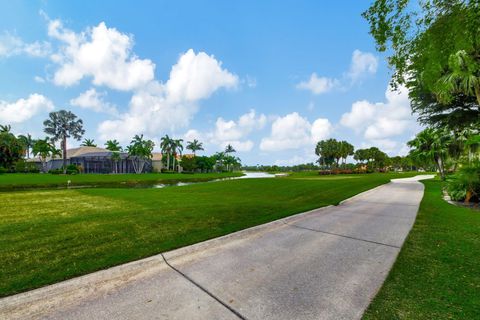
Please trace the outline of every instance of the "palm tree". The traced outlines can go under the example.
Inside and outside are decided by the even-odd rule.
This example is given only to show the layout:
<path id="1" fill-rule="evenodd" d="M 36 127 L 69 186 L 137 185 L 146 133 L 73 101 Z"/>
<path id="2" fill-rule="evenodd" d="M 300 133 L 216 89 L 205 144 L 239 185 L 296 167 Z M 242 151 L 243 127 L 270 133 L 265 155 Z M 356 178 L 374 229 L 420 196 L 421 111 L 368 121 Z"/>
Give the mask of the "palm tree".
<path id="1" fill-rule="evenodd" d="M 187 144 L 186 149 L 190 150 L 193 152 L 194 156 L 196 155 L 196 151 L 203 150 L 204 150 L 203 145 L 203 144 L 196 139 L 195 139 L 192 141 L 187 142 Z"/>
<path id="2" fill-rule="evenodd" d="M 120 152 L 122 151 L 122 147 L 121 147 L 119 142 L 116 140 L 107 140 L 105 144 L 107 150 L 115 152 Z"/>
<path id="3" fill-rule="evenodd" d="M 449 57 L 449 72 L 438 81 L 436 91 L 437 96 L 441 102 L 447 103 L 452 101 L 453 97 L 456 93 L 461 93 L 470 96 L 475 96 L 479 105 L 480 103 L 480 66 L 476 60 L 464 50 L 460 50 Z"/>
<path id="4" fill-rule="evenodd" d="M 444 168 L 445 160 L 448 154 L 448 145 L 450 137 L 445 131 L 431 128 L 427 128 L 416 135 L 414 139 L 408 142 L 408 145 L 413 149 L 411 152 L 412 156 L 416 157 L 424 161 L 426 160 L 433 161 L 437 167 L 443 181 L 445 178 L 445 172 Z"/>
<path id="5" fill-rule="evenodd" d="M 236 151 L 231 144 L 228 144 L 226 147 L 224 152 L 227 154 L 231 153 L 235 153 Z"/>
<path id="6" fill-rule="evenodd" d="M 162 153 L 167 155 L 167 170 L 169 170 L 170 160 L 170 155 L 172 151 L 172 147 L 171 149 L 172 143 L 172 139 L 167 135 L 165 135 L 165 136 L 161 138 L 161 142 L 160 145 Z"/>
<path id="7" fill-rule="evenodd" d="M 44 121 L 44 132 L 52 136 L 52 141 L 61 141 L 61 148 L 62 152 L 63 164 L 64 173 L 66 173 L 67 159 L 67 138 L 73 137 L 77 140 L 80 140 L 85 131 L 83 128 L 83 122 L 81 119 L 77 119 L 76 115 L 69 111 L 63 110 L 55 112 L 51 112 L 48 119 Z"/>
<path id="8" fill-rule="evenodd" d="M 91 147 L 97 147 L 97 146 L 94 141 L 94 139 L 84 139 L 81 144 L 80 146 Z"/>
<path id="9" fill-rule="evenodd" d="M 0 133 L 10 133 L 11 131 L 11 125 L 0 125 Z"/>
<path id="10" fill-rule="evenodd" d="M 175 162 L 177 154 L 177 151 L 181 156 L 183 149 L 183 139 L 172 139 L 171 142 L 171 151 L 173 154 L 173 171 L 175 171 Z"/>
<path id="11" fill-rule="evenodd" d="M 111 159 L 113 163 L 113 171 L 114 173 L 118 173 L 118 162 L 121 160 L 120 153 L 122 150 L 122 148 L 117 140 L 107 140 L 105 144 L 107 150 L 108 150 L 112 152 Z"/>
<path id="12" fill-rule="evenodd" d="M 38 156 L 39 157 L 42 164 L 42 170 L 43 172 L 47 172 L 47 159 L 50 158 L 55 158 L 55 156 L 60 155 L 61 155 L 61 151 L 57 149 L 56 149 L 54 144 L 50 142 L 48 138 L 44 138 L 46 139 L 40 139 L 35 141 L 32 147 L 32 152 L 34 156 Z"/>
<path id="13" fill-rule="evenodd" d="M 19 135 L 18 138 L 21 142 L 25 148 L 25 154 L 27 158 L 30 158 L 30 149 L 33 147 L 34 141 L 29 133 L 26 135 Z"/>
<path id="14" fill-rule="evenodd" d="M 154 142 L 150 140 L 144 140 L 143 135 L 135 135 L 130 144 L 127 148 L 128 153 L 131 158 L 134 169 L 137 174 L 142 172 L 145 164 L 147 160 L 152 158 L 152 153 L 154 146 Z"/>

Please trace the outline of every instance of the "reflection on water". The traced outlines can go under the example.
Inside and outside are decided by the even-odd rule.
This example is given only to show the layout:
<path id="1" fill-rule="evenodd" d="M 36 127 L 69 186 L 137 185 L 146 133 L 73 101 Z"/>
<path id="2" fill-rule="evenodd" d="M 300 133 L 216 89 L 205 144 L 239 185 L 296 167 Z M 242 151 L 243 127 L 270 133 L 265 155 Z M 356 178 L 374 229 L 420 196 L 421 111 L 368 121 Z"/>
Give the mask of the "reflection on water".
<path id="1" fill-rule="evenodd" d="M 235 177 L 221 178 L 212 180 L 205 182 L 206 181 L 200 182 L 180 182 L 168 184 L 156 184 L 151 186 L 151 188 L 162 188 L 176 186 L 184 186 L 194 184 L 215 182 L 227 180 L 243 179 L 256 178 L 273 178 L 277 175 L 264 172 L 243 172 L 244 175 L 239 177 Z"/>

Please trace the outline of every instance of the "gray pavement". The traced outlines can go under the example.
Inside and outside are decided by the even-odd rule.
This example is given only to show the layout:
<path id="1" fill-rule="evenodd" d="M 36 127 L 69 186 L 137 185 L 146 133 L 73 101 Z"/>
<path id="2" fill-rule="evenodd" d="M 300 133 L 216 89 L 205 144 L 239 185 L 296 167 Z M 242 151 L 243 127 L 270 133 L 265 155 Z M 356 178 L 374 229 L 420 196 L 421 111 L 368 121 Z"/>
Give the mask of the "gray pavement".
<path id="1" fill-rule="evenodd" d="M 339 205 L 322 208 L 215 239 L 49 286 L 18 295 L 0 299 L 0 319 L 359 319 L 385 279 L 415 219 L 423 193 L 423 185 L 416 180 L 433 177 L 418 176 L 411 179 L 396 180 L 346 200 Z"/>

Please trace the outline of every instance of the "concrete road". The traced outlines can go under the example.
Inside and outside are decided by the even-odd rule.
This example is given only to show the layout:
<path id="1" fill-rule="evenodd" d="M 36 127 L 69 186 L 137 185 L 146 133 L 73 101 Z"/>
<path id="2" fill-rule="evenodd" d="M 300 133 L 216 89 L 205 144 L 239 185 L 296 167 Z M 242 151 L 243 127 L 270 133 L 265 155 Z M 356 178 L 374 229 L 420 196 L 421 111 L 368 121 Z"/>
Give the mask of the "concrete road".
<path id="1" fill-rule="evenodd" d="M 155 256 L 0 300 L 0 319 L 277 319 L 359 319 L 385 279 L 415 219 L 423 193 L 423 185 L 416 180 L 433 176 L 419 176 L 415 178 L 396 180 L 349 199 L 339 205 L 318 209 L 202 243 Z"/>

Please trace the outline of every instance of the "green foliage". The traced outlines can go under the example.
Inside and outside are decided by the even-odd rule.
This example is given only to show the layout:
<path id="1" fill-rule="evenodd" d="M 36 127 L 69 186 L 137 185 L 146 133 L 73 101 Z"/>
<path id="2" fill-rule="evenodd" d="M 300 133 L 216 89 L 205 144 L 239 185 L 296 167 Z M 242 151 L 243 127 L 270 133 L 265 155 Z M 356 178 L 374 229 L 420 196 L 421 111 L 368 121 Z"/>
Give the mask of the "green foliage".
<path id="1" fill-rule="evenodd" d="M 406 0 L 376 0 L 363 15 L 370 24 L 370 32 L 376 40 L 378 50 L 387 51 L 390 55 L 388 59 L 390 65 L 394 70 L 392 81 L 393 86 L 406 85 L 409 90 L 413 110 L 420 114 L 420 119 L 423 123 L 439 126 L 448 126 L 452 128 L 475 126 L 480 125 L 480 43 L 479 39 L 480 29 L 480 6 L 478 1 L 448 0 L 428 0 L 411 4 Z"/>
<path id="2" fill-rule="evenodd" d="M 97 146 L 94 141 L 94 139 L 84 139 L 81 144 L 80 146 L 94 147 L 98 147 Z"/>
<path id="3" fill-rule="evenodd" d="M 203 145 L 203 144 L 196 139 L 192 140 L 194 141 L 188 141 L 187 144 L 186 149 L 190 150 L 194 153 L 192 154 L 196 154 L 196 151 L 204 150 Z"/>
<path id="4" fill-rule="evenodd" d="M 60 150 L 56 149 L 55 145 L 47 138 L 43 139 L 39 139 L 35 141 L 32 147 L 32 151 L 33 155 L 37 157 L 38 156 L 42 164 L 43 172 L 47 172 L 47 160 L 51 158 L 52 159 L 53 159 L 61 154 Z"/>
<path id="5" fill-rule="evenodd" d="M 407 143 L 412 149 L 410 153 L 412 157 L 424 162 L 433 162 L 437 167 L 442 179 L 445 179 L 445 161 L 448 155 L 448 146 L 452 141 L 450 133 L 448 131 L 439 129 L 427 128 L 417 134 L 415 138 Z"/>
<path id="6" fill-rule="evenodd" d="M 39 170 L 35 164 L 31 162 L 28 162 L 22 159 L 15 163 L 15 167 L 14 171 L 18 173 L 37 173 L 40 171 Z"/>
<path id="7" fill-rule="evenodd" d="M 457 173 L 450 178 L 447 184 L 447 189 L 450 196 L 453 200 L 459 201 L 463 201 L 467 202 L 474 201 L 478 202 L 480 194 L 480 161 L 476 161 L 469 164 L 464 165 L 459 169 Z"/>
<path id="8" fill-rule="evenodd" d="M 128 153 L 134 167 L 135 172 L 138 174 L 143 172 L 144 166 L 146 161 L 152 158 L 152 153 L 154 146 L 154 142 L 150 140 L 144 140 L 143 135 L 135 135 L 130 144 L 127 148 Z"/>
<path id="9" fill-rule="evenodd" d="M 216 161 L 214 157 L 201 156 L 197 156 L 195 157 L 196 167 L 202 172 L 210 172 L 214 170 L 214 168 Z"/>
<path id="10" fill-rule="evenodd" d="M 77 119 L 76 115 L 69 111 L 63 110 L 58 111 L 49 113 L 49 118 L 43 122 L 44 126 L 44 131 L 46 134 L 51 136 L 53 141 L 61 141 L 61 146 L 63 162 L 63 167 L 66 168 L 67 139 L 71 137 L 79 141 L 85 132 L 83 128 L 83 122 L 81 119 Z"/>
<path id="11" fill-rule="evenodd" d="M 23 157 L 25 148 L 23 144 L 10 132 L 10 126 L 1 126 L 0 135 L 0 167 L 8 169 L 12 167 L 15 163 Z"/>
<path id="12" fill-rule="evenodd" d="M 183 171 L 188 172 L 195 172 L 197 168 L 197 160 L 193 157 L 183 155 L 181 159 L 181 165 L 183 169 Z"/>
<path id="13" fill-rule="evenodd" d="M 105 144 L 107 150 L 109 150 L 113 152 L 120 152 L 122 151 L 122 147 L 121 147 L 119 142 L 116 140 L 107 140 Z"/>

